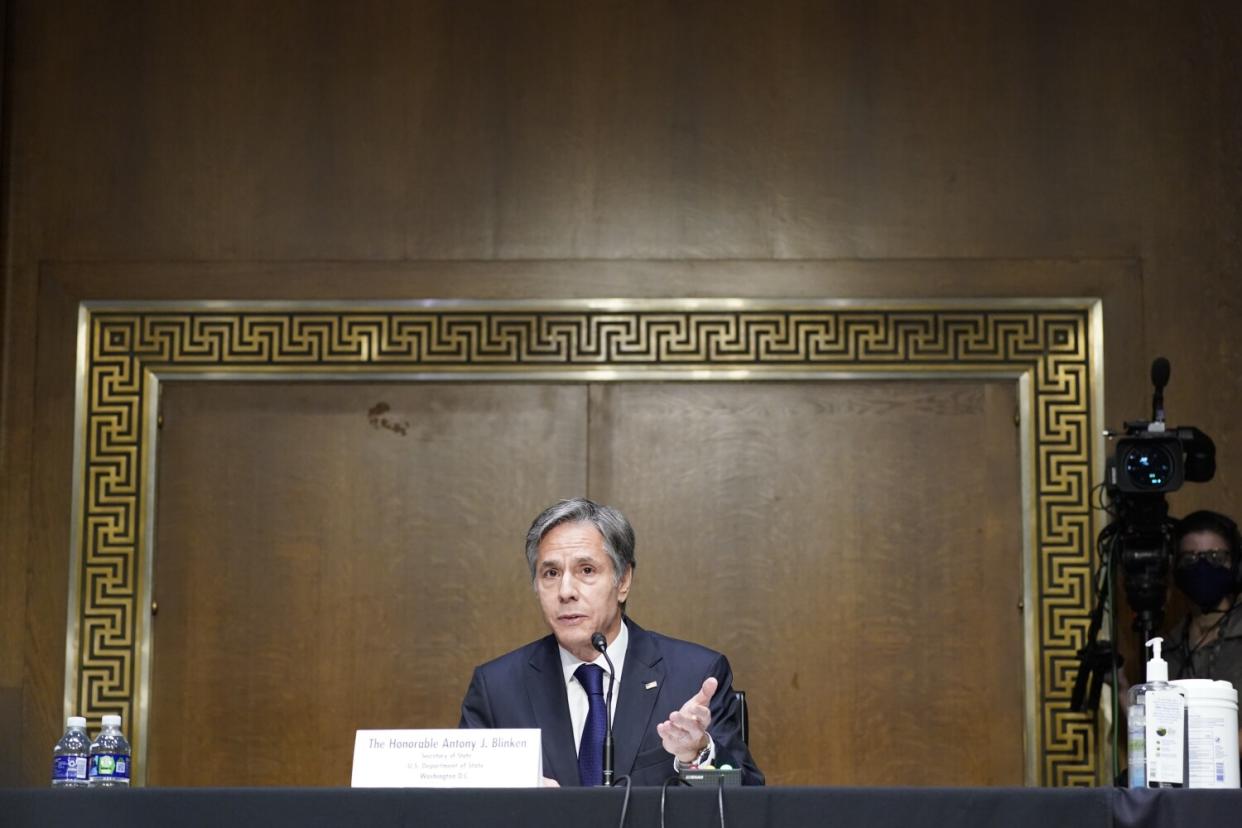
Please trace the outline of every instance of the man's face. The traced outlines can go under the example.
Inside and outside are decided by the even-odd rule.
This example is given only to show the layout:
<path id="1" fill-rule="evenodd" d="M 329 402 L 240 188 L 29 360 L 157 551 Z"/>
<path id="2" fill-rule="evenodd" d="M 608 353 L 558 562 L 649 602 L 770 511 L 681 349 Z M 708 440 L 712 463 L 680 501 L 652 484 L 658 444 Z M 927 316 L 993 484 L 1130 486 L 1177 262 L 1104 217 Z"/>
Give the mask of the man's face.
<path id="1" fill-rule="evenodd" d="M 617 583 L 611 558 L 606 551 L 600 532 L 591 523 L 566 523 L 555 527 L 544 536 L 538 547 L 535 572 L 536 590 L 545 621 L 560 645 L 578 658 L 587 661 L 593 660 L 595 652 L 590 643 L 591 635 L 602 631 L 610 643 L 620 630 L 622 613 L 620 604 L 627 598 L 632 578 L 631 569 Z"/>

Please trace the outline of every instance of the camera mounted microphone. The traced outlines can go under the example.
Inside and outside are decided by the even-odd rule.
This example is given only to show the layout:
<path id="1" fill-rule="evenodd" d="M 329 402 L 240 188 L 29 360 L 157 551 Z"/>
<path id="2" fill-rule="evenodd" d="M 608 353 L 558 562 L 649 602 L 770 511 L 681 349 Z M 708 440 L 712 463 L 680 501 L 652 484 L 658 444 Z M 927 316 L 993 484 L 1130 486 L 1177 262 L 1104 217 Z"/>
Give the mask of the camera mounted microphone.
<path id="1" fill-rule="evenodd" d="M 615 679 L 615 669 L 607 651 L 607 640 L 603 633 L 597 632 L 591 636 L 591 643 L 594 649 L 603 655 L 609 669 L 609 683 L 605 702 L 606 724 L 606 731 L 603 761 L 603 786 L 609 787 L 613 786 L 614 770 L 614 757 L 612 715 L 612 698 Z"/>

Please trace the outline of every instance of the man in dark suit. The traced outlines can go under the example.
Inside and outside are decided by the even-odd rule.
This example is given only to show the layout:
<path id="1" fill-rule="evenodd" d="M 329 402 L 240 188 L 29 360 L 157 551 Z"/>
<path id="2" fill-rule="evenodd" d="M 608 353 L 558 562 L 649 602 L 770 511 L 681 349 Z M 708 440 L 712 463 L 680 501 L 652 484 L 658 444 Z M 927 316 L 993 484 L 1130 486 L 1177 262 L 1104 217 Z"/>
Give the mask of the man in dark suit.
<path id="1" fill-rule="evenodd" d="M 463 702 L 460 727 L 541 728 L 545 777 L 557 785 L 600 785 L 608 664 L 592 645 L 592 634 L 603 633 L 616 672 L 613 711 L 615 775 L 629 775 L 635 785 L 658 785 L 679 769 L 728 764 L 742 769 L 744 784 L 763 784 L 763 778 L 742 738 L 740 705 L 733 695 L 730 664 L 723 655 L 701 646 L 644 630 L 623 613 L 635 566 L 633 529 L 619 511 L 578 497 L 549 507 L 535 519 L 527 534 L 526 553 L 540 607 L 551 634 L 476 668 Z"/>

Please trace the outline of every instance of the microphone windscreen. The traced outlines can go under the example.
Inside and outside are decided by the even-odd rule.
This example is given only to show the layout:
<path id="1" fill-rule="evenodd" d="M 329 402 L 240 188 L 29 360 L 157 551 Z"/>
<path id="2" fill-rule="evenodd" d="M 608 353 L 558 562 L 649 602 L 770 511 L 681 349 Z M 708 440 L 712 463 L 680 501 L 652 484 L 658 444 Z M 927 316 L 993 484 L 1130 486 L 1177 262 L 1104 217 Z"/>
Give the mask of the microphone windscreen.
<path id="1" fill-rule="evenodd" d="M 1151 381 L 1155 387 L 1162 388 L 1168 384 L 1171 372 L 1171 367 L 1168 359 L 1163 357 L 1157 357 L 1153 362 L 1151 368 Z"/>
<path id="2" fill-rule="evenodd" d="M 594 649 L 600 652 L 604 652 L 607 647 L 607 642 L 605 636 L 600 632 L 595 632 L 591 638 L 591 643 Z"/>

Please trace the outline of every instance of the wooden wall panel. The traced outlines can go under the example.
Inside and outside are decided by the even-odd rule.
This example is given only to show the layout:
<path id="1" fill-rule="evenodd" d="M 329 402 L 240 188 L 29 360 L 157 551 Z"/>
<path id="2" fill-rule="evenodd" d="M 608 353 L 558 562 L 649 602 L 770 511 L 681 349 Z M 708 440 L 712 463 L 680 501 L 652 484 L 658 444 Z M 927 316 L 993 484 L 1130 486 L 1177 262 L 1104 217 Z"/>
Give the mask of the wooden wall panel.
<path id="1" fill-rule="evenodd" d="M 35 73 L 17 87 L 18 149 L 32 155 L 40 175 L 18 175 L 19 194 L 36 212 L 44 247 L 60 259 L 786 258 L 1130 255 L 1145 228 L 1142 194 L 1152 192 L 1152 132 L 1176 117 L 1207 128 L 1192 99 L 1165 96 L 1163 112 L 1143 105 L 1142 91 L 1188 70 L 1134 57 L 1169 43 L 1190 49 L 1199 24 L 1192 14 L 1143 5 L 1081 4 L 1065 9 L 1032 0 L 1000 7 L 979 1 L 929 5 L 733 0 L 711 3 L 437 0 L 416 3 L 172 2 L 125 9 L 64 1 L 19 4 L 19 23 L 32 37 L 16 57 Z"/>
<path id="2" fill-rule="evenodd" d="M 0 757 L 0 777 L 42 784 L 48 746 L 59 728 L 71 433 L 72 315 L 61 303 L 81 296 L 331 298 L 448 295 L 1046 295 L 1052 289 L 1108 295 L 1108 421 L 1118 423 L 1146 411 L 1145 363 L 1158 352 L 1173 360 L 1169 416 L 1204 427 L 1218 442 L 1221 472 L 1217 481 L 1174 497 L 1174 512 L 1201 506 L 1237 510 L 1242 458 L 1242 335 L 1237 328 L 1242 226 L 1242 5 L 1211 0 L 1066 3 L 743 2 L 702 3 L 452 0 L 328 3 L 175 0 L 144 4 L 8 0 L 4 64 L 5 232 L 0 469 L 0 690 L 21 697 L 21 712 L 3 707 L 0 732 L 20 732 L 20 750 Z M 1128 283 L 1052 277 L 1037 262 L 1121 261 Z M 787 260 L 844 258 L 908 261 L 913 277 L 851 261 L 844 281 Z M 460 264 L 447 283 L 404 261 L 509 260 L 498 272 Z M 981 258 L 1014 261 L 1011 280 L 968 264 Z M 61 296 L 64 262 L 91 263 Z M 366 280 L 339 262 L 372 262 L 385 273 Z M 748 259 L 723 278 L 703 260 Z M 562 264 L 534 269 L 512 260 L 532 256 Z M 675 263 L 676 279 L 641 257 Z M 761 264 L 778 260 L 789 266 L 773 275 Z"/>
<path id="3" fill-rule="evenodd" d="M 913 382 L 609 385 L 592 389 L 591 495 L 624 509 L 636 527 L 638 564 L 628 610 L 644 626 L 718 647 L 731 658 L 737 683 L 751 694 L 752 749 L 772 783 L 862 785 L 1017 785 L 1023 782 L 1022 536 L 1014 385 Z"/>
<path id="4" fill-rule="evenodd" d="M 1013 385 L 893 382 L 627 385 L 592 387 L 589 413 L 584 386 L 168 384 L 164 396 L 155 560 L 149 779 L 154 785 L 345 785 L 354 728 L 451 726 L 472 666 L 543 633 L 518 550 L 529 517 L 557 497 L 584 490 L 631 513 L 642 540 L 632 612 L 641 623 L 718 646 L 733 658 L 738 682 L 753 694 L 753 749 L 776 784 L 1020 784 L 1023 778 L 1022 552 Z M 980 521 L 976 505 L 986 498 L 993 506 Z"/>
<path id="5" fill-rule="evenodd" d="M 454 727 L 473 666 L 544 634 L 522 549 L 529 520 L 550 502 L 585 489 L 586 389 L 580 386 L 391 384 L 252 384 L 172 383 L 165 386 L 156 520 L 153 643 L 148 784 L 169 786 L 348 785 L 356 728 Z"/>

